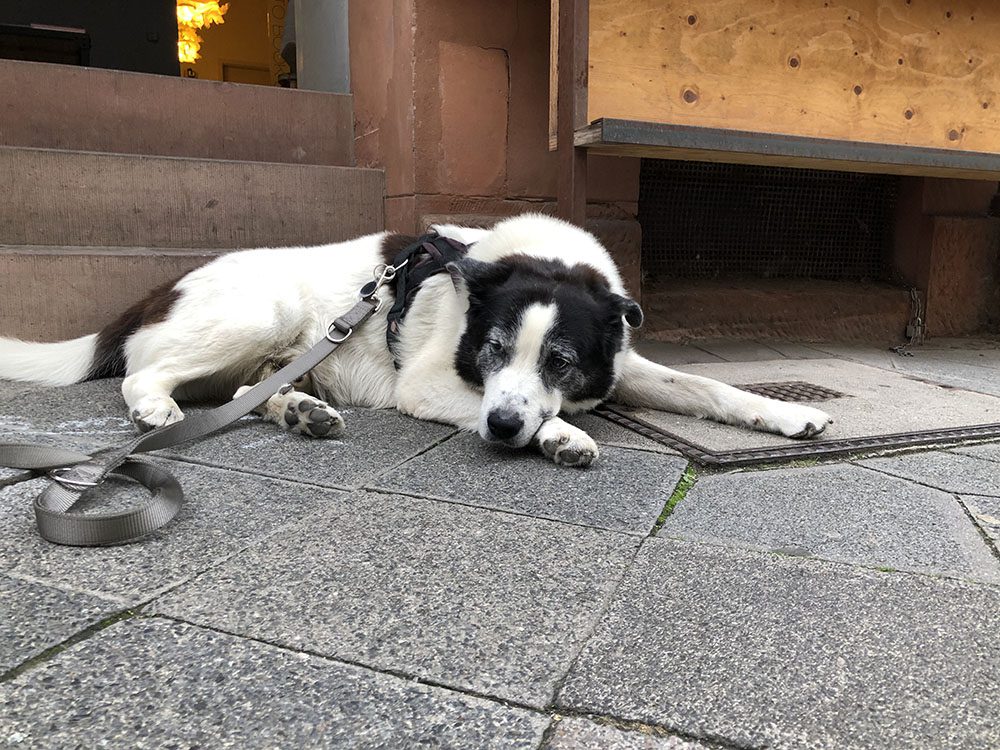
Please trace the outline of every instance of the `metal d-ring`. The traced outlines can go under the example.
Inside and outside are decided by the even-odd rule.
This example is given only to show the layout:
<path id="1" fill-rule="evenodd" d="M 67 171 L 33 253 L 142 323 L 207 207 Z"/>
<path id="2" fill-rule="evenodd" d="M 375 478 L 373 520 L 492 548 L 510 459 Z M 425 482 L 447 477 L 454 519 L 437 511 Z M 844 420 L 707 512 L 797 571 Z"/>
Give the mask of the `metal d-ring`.
<path id="1" fill-rule="evenodd" d="M 335 327 L 335 323 L 331 323 L 325 336 L 331 343 L 338 344 L 342 343 L 348 339 L 354 332 L 354 328 L 350 327 L 347 332 L 339 331 L 343 335 L 339 338 L 333 338 L 331 335 Z"/>

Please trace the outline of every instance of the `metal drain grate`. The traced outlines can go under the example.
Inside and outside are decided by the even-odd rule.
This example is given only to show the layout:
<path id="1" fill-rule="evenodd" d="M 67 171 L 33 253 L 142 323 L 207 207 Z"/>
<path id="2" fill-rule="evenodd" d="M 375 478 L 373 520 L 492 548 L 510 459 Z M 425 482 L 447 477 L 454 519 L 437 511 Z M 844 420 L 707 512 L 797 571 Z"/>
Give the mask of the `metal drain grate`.
<path id="1" fill-rule="evenodd" d="M 781 401 L 792 402 L 815 402 L 826 401 L 847 396 L 847 394 L 823 387 L 800 381 L 760 383 L 740 385 L 734 386 L 741 390 Z"/>
<path id="2" fill-rule="evenodd" d="M 1000 423 L 904 433 L 898 433 L 834 440 L 819 439 L 799 441 L 783 446 L 715 451 L 669 432 L 639 418 L 624 407 L 605 404 L 596 408 L 594 413 L 674 450 L 700 465 L 717 469 L 780 463 L 803 459 L 820 459 L 854 455 L 868 452 L 924 446 L 942 447 L 1000 438 Z"/>

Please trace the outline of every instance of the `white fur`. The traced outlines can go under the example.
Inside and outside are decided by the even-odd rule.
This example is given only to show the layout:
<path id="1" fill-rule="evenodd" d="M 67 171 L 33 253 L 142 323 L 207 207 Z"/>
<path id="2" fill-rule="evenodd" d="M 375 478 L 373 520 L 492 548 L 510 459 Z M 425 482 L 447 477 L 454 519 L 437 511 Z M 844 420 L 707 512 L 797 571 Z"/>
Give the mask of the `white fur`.
<path id="1" fill-rule="evenodd" d="M 70 340 L 52 343 L 35 343 L 0 337 L 0 379 L 34 382 L 52 386 L 62 386 L 78 382 L 87 376 L 93 360 L 97 337 L 95 333 Z"/>
<path id="2" fill-rule="evenodd" d="M 557 310 L 555 305 L 532 304 L 524 310 L 516 338 L 512 344 L 510 360 L 505 367 L 485 378 L 483 400 L 480 411 L 479 434 L 485 439 L 493 439 L 488 424 L 489 415 L 494 412 L 505 412 L 515 415 L 524 424 L 517 436 L 507 441 L 511 446 L 522 447 L 528 444 L 536 433 L 544 420 L 560 413 L 563 395 L 557 390 L 551 391 L 544 386 L 541 373 L 541 364 L 546 336 L 556 323 Z"/>
<path id="3" fill-rule="evenodd" d="M 227 393 L 295 357 L 325 335 L 329 322 L 352 307 L 360 287 L 371 280 L 374 267 L 381 262 L 382 233 L 338 244 L 307 248 L 261 249 L 230 253 L 185 276 L 176 286 L 180 296 L 164 321 L 138 329 L 125 343 L 127 373 L 121 390 L 135 422 L 154 427 L 184 418 L 173 396 L 199 397 L 207 391 Z M 385 306 L 335 353 L 310 373 L 314 395 L 334 404 L 387 408 L 481 432 L 491 409 L 520 400 L 525 404 L 526 425 L 516 444 L 534 443 L 557 463 L 586 467 L 599 453 L 590 436 L 553 415 L 592 407 L 597 402 L 571 403 L 545 389 L 538 373 L 545 333 L 554 323 L 554 307 L 535 304 L 524 313 L 511 364 L 477 390 L 461 379 L 455 369 L 455 353 L 465 327 L 468 300 L 446 273 L 430 278 L 415 297 L 402 327 L 398 351 L 402 367 L 397 371 L 385 341 L 385 315 L 393 300 L 390 288 L 380 290 Z M 679 373 L 649 362 L 630 350 L 627 338 L 614 362 L 617 400 L 628 403 L 675 411 L 794 436 L 818 435 L 831 420 L 820 410 L 765 399 L 704 378 Z M 609 255 L 593 236 L 564 222 L 537 214 L 502 220 L 492 231 L 442 225 L 441 234 L 474 243 L 469 254 L 474 260 L 495 261 L 514 254 L 588 264 L 606 276 L 613 292 L 625 295 L 621 277 Z M 85 379 L 93 362 L 96 334 L 57 344 L 35 344 L 0 338 L 0 377 L 60 385 Z M 266 407 L 272 421 L 279 421 L 278 408 L 306 396 L 297 393 Z"/>

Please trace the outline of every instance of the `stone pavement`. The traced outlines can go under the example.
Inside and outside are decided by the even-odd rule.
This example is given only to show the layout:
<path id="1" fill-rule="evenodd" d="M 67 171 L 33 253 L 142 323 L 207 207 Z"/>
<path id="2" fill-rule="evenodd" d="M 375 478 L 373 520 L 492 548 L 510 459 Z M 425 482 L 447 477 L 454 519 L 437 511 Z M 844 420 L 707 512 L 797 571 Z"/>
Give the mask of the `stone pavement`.
<path id="1" fill-rule="evenodd" d="M 561 469 L 532 454 L 499 450 L 445 426 L 410 420 L 394 412 L 345 409 L 348 431 L 341 441 L 308 441 L 248 417 L 228 431 L 158 457 L 182 480 L 188 500 L 177 520 L 139 544 L 99 549 L 56 547 L 38 538 L 30 503 L 44 482 L 25 473 L 0 469 L 0 747 L 246 747 L 651 748 L 1000 748 L 1000 443 L 720 473 L 702 470 L 657 444 L 589 414 L 576 420 L 601 443 L 602 457 L 589 471 Z M 837 356 L 984 393 L 1000 393 L 1000 349 L 990 342 L 943 342 L 907 359 L 863 348 L 754 343 L 644 347 L 667 363 Z M 0 383 L 0 440 L 57 441 L 91 451 L 131 435 L 113 380 L 55 390 Z M 104 500 L 114 506 L 142 496 L 123 481 Z"/>

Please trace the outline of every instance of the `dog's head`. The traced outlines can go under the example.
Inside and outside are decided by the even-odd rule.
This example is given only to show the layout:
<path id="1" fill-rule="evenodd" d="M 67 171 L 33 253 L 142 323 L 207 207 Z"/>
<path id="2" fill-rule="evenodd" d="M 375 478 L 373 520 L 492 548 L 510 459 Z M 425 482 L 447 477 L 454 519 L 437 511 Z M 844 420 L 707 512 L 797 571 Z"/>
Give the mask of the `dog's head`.
<path id="1" fill-rule="evenodd" d="M 637 303 L 612 291 L 606 278 L 589 266 L 515 255 L 490 263 L 467 259 L 448 265 L 452 275 L 463 283 L 469 298 L 466 326 L 456 357 L 457 371 L 464 380 L 484 390 L 478 431 L 483 438 L 517 447 L 526 446 L 545 420 L 559 413 L 564 404 L 592 405 L 607 397 L 615 382 L 616 357 L 626 345 L 625 324 L 636 328 L 643 320 Z"/>

